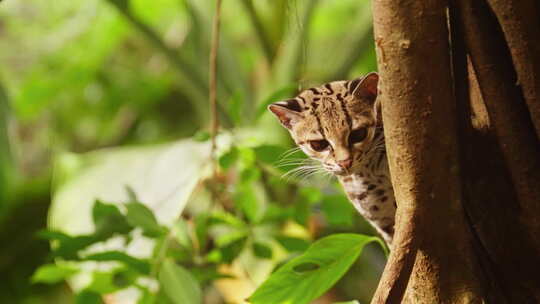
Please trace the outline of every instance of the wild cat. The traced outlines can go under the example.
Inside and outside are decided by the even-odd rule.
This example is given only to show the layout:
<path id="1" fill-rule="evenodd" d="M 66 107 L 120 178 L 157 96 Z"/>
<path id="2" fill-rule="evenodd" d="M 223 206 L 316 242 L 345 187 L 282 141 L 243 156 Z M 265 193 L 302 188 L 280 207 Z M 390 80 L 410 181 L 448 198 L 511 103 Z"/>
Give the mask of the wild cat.
<path id="1" fill-rule="evenodd" d="M 287 128 L 296 144 L 311 158 L 320 162 L 323 168 L 337 176 L 352 204 L 381 235 L 389 246 L 391 244 L 394 232 L 396 205 L 388 168 L 380 109 L 380 105 L 377 99 L 378 74 L 373 72 L 365 76 L 349 81 L 335 81 L 305 90 L 294 98 L 274 103 L 267 108 L 277 116 L 283 126 Z"/>

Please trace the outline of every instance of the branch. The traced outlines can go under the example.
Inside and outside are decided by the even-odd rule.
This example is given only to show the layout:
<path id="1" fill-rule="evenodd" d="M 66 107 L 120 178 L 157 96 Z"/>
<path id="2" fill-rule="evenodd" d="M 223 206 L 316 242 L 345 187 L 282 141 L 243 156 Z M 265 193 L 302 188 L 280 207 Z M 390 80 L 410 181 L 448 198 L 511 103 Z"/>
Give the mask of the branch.
<path id="1" fill-rule="evenodd" d="M 518 81 L 522 88 L 536 132 L 537 137 L 540 138 L 540 58 L 538 55 L 540 51 L 540 23 L 538 18 L 540 11 L 536 0 L 487 0 L 487 1 L 496 15 L 503 31 L 510 50 L 515 68 L 517 73 Z"/>
<path id="2" fill-rule="evenodd" d="M 211 116 L 211 156 L 213 159 L 214 173 L 214 177 L 217 177 L 217 162 L 215 158 L 216 156 L 216 137 L 218 132 L 219 126 L 217 99 L 217 58 L 219 46 L 220 23 L 221 15 L 221 6 L 222 0 L 216 0 L 216 7 L 212 27 L 212 34 L 211 47 L 209 59 L 209 100 Z"/>
<path id="3" fill-rule="evenodd" d="M 399 213 L 396 217 L 396 226 L 397 228 L 393 243 L 391 247 L 392 250 L 388 261 L 376 292 L 372 300 L 372 304 L 379 303 L 402 303 L 403 299 L 412 271 L 416 257 L 417 251 L 417 244 L 414 243 L 416 239 L 415 236 L 418 232 L 414 214 L 414 210 L 404 211 L 404 207 L 400 207 L 401 209 Z"/>
<path id="4" fill-rule="evenodd" d="M 489 8 L 477 1 L 457 0 L 457 8 L 462 19 L 465 41 L 478 81 L 481 93 L 501 150 L 519 200 L 520 213 L 522 222 L 527 226 L 528 236 L 535 244 L 536 249 L 540 248 L 540 207 L 538 203 L 540 198 L 540 146 L 523 97 L 518 87 L 515 86 L 516 76 L 512 63 L 510 54 L 503 36 L 499 29 L 497 22 L 489 13 Z M 538 264 L 540 261 L 537 259 L 529 262 Z"/>
<path id="5" fill-rule="evenodd" d="M 461 194 L 456 129 L 456 117 L 451 74 L 446 10 L 448 2 L 441 0 L 413 1 L 373 0 L 374 32 L 380 74 L 379 97 L 382 104 L 383 123 L 392 181 L 397 202 L 396 233 L 390 257 L 374 297 L 371 303 L 417 303 L 419 298 L 424 303 L 461 303 L 477 301 L 480 287 L 476 277 L 477 265 L 472 253 L 471 241 L 466 226 L 461 204 Z M 441 219 L 451 219 L 442 226 Z"/>

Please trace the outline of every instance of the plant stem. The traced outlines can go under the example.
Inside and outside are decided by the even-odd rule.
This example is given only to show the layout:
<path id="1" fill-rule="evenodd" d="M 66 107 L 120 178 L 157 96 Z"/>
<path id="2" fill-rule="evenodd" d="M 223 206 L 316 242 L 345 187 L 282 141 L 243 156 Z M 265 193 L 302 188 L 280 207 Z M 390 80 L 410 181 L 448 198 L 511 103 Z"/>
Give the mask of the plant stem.
<path id="1" fill-rule="evenodd" d="M 217 175 L 217 162 L 215 152 L 216 154 L 216 138 L 219 126 L 219 120 L 217 110 L 217 57 L 219 45 L 220 18 L 221 16 L 221 0 L 216 0 L 216 11 L 213 19 L 211 47 L 209 59 L 209 99 L 211 118 L 211 157 L 213 157 L 214 177 Z"/>
<path id="2" fill-rule="evenodd" d="M 257 37 L 261 45 L 263 51 L 268 61 L 271 62 L 273 58 L 274 54 L 274 50 L 270 39 L 268 34 L 263 25 L 253 5 L 252 0 L 240 0 L 247 12 L 251 22 L 257 34 Z"/>

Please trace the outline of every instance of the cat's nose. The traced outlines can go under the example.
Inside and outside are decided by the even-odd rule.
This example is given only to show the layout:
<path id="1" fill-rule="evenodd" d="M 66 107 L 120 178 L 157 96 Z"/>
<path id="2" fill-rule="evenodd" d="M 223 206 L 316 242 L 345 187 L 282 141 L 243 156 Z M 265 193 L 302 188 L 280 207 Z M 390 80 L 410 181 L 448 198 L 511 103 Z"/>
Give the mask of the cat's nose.
<path id="1" fill-rule="evenodd" d="M 340 167 L 347 170 L 348 169 L 350 169 L 352 165 L 352 160 L 351 158 L 347 158 L 349 159 L 341 160 L 337 162 Z"/>

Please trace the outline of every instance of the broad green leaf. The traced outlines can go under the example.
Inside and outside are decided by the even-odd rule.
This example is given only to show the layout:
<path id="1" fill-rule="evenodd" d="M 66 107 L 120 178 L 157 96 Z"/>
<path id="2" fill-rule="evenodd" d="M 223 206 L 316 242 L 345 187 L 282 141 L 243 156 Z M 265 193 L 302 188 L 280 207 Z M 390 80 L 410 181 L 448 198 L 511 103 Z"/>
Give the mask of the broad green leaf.
<path id="1" fill-rule="evenodd" d="M 335 302 L 331 304 L 360 304 L 360 302 L 356 300 L 351 300 L 353 301 L 339 302 Z"/>
<path id="2" fill-rule="evenodd" d="M 148 261 L 136 258 L 126 254 L 126 253 L 119 251 L 108 251 L 106 252 L 101 252 L 93 254 L 88 255 L 83 258 L 83 260 L 96 261 L 116 261 L 120 262 L 129 267 L 143 274 L 150 274 L 150 265 Z"/>
<path id="3" fill-rule="evenodd" d="M 256 256 L 260 258 L 268 259 L 272 258 L 272 249 L 268 246 L 262 243 L 258 242 L 254 242 L 253 245 L 253 251 L 255 255 Z"/>
<path id="4" fill-rule="evenodd" d="M 126 217 L 128 223 L 133 226 L 142 228 L 144 233 L 150 236 L 157 237 L 162 235 L 166 232 L 164 228 L 159 225 L 152 211 L 148 207 L 141 203 L 137 202 L 126 203 L 127 212 Z"/>
<path id="5" fill-rule="evenodd" d="M 202 296 L 200 287 L 197 281 L 189 271 L 167 259 L 162 264 L 159 275 L 159 283 L 164 292 L 171 301 L 176 304 L 195 304 L 202 303 Z"/>
<path id="6" fill-rule="evenodd" d="M 139 200 L 144 202 L 153 212 L 159 223 L 167 225 L 173 223 L 183 209 L 189 197 L 201 178 L 206 177 L 206 172 L 209 148 L 209 144 L 185 140 L 148 147 L 129 147 L 105 149 L 84 154 L 67 154 L 60 156 L 57 160 L 53 176 L 63 176 L 66 168 L 70 173 L 62 179 L 67 182 L 56 184 L 53 194 L 53 200 L 50 211 L 49 226 L 55 230 L 65 231 L 72 235 L 89 233 L 93 231 L 92 216 L 93 203 L 98 199 L 103 202 L 113 203 L 118 206 L 129 199 L 125 189 L 128 185 L 136 192 Z M 80 164 L 75 170 L 71 170 L 74 161 Z"/>
<path id="7" fill-rule="evenodd" d="M 336 234 L 321 239 L 311 245 L 306 252 L 288 262 L 271 275 L 255 292 L 248 300 L 253 304 L 300 304 L 309 303 L 333 286 L 345 273 L 358 257 L 366 244 L 378 240 L 374 237 L 355 234 Z"/>
<path id="8" fill-rule="evenodd" d="M 59 242 L 64 252 L 70 254 L 72 259 L 77 257 L 74 253 L 95 241 L 91 234 L 94 230 L 93 208 L 96 200 L 113 204 L 121 210 L 124 203 L 130 201 L 125 186 L 131 187 L 139 199 L 151 210 L 157 222 L 161 225 L 172 225 L 181 213 L 193 191 L 202 178 L 208 175 L 208 163 L 209 143 L 203 143 L 190 140 L 181 140 L 172 143 L 141 147 L 109 148 L 83 154 L 65 154 L 57 159 L 53 175 L 63 177 L 60 183 L 56 182 L 49 214 L 48 227 L 55 231 L 62 231 L 68 235 L 82 235 L 86 237 L 70 239 L 68 243 Z M 150 258 L 156 243 L 135 233 L 128 245 L 122 238 L 114 238 L 107 242 L 107 251 L 138 252 L 138 258 Z M 91 272 L 98 267 L 97 263 L 85 263 L 85 269 L 68 280 L 74 291 L 80 291 L 91 279 Z M 135 303 L 135 299 L 122 293 L 119 297 L 130 303 Z"/>
<path id="9" fill-rule="evenodd" d="M 79 269 L 72 266 L 61 265 L 51 264 L 47 264 L 42 266 L 41 266 L 36 270 L 32 276 L 31 281 L 35 283 L 41 283 L 52 284 L 57 283 L 73 275 L 79 271 Z"/>
<path id="10" fill-rule="evenodd" d="M 310 242 L 309 241 L 304 239 L 286 236 L 276 236 L 276 239 L 280 245 L 284 247 L 287 251 L 292 252 L 302 252 L 309 248 L 310 244 Z"/>

